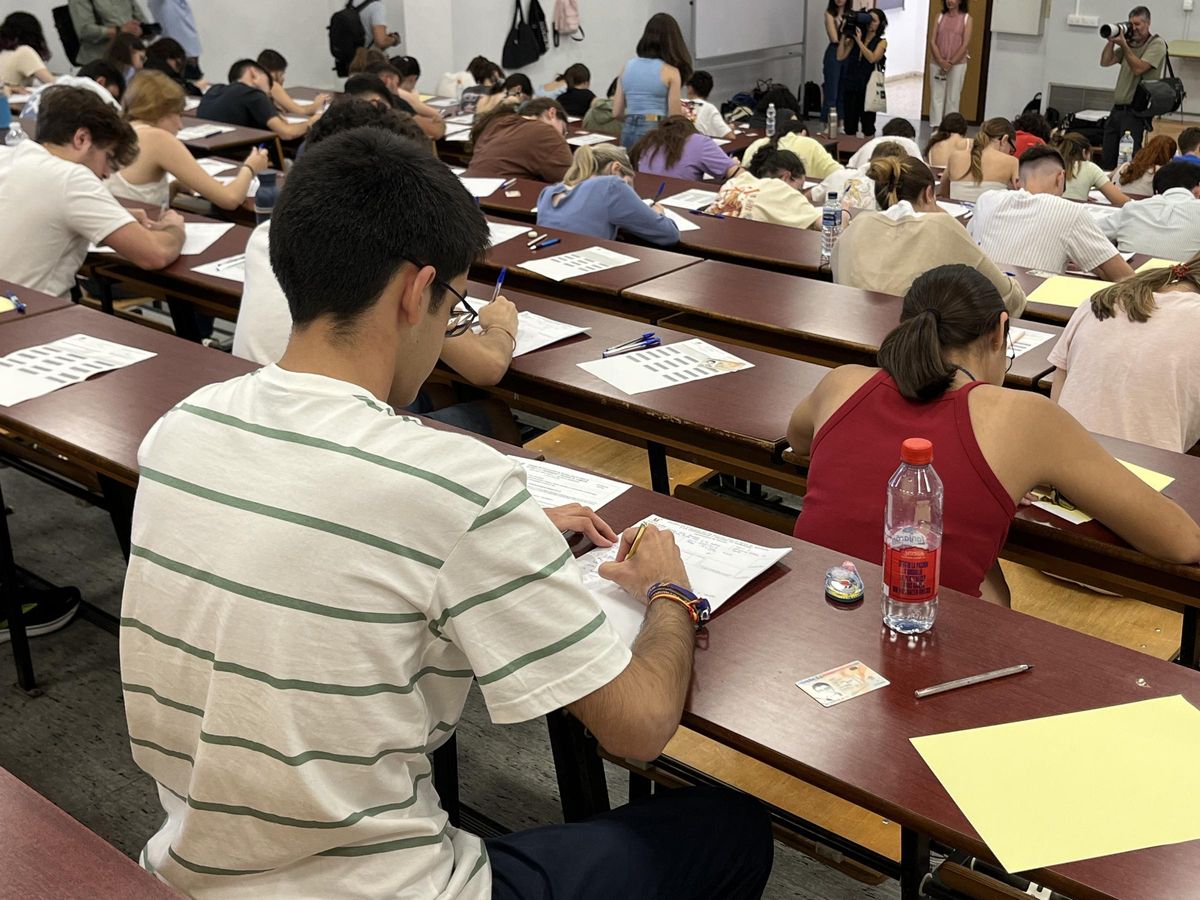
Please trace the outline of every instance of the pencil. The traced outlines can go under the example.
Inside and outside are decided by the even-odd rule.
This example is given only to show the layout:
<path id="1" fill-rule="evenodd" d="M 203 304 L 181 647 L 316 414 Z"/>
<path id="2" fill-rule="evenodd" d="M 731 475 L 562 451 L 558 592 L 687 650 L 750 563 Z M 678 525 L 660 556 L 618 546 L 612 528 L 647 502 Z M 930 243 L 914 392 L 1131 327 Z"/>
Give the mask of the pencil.
<path id="1" fill-rule="evenodd" d="M 639 526 L 625 559 L 628 560 L 632 558 L 637 550 L 644 533 L 647 526 L 645 522 L 639 525 Z"/>

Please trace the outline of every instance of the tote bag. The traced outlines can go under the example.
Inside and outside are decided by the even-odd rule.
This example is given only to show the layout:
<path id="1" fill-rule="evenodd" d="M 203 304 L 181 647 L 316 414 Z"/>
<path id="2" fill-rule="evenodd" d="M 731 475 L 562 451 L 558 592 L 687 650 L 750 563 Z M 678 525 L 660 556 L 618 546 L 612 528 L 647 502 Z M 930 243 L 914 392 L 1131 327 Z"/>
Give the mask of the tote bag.
<path id="1" fill-rule="evenodd" d="M 863 108 L 865 112 L 887 113 L 887 101 L 884 71 L 877 65 L 868 80 Z"/>
<path id="2" fill-rule="evenodd" d="M 533 29 L 526 20 L 521 7 L 521 0 L 516 0 L 513 23 L 504 46 L 502 56 L 502 64 L 505 69 L 519 69 L 537 60 L 540 55 L 538 39 Z"/>

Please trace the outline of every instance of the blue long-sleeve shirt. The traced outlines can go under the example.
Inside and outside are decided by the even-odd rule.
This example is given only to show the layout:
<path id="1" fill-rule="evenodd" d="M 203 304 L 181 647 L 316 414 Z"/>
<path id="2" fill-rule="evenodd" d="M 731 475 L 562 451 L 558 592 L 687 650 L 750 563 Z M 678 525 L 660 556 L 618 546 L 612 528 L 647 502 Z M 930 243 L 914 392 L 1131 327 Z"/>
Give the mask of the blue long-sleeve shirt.
<path id="1" fill-rule="evenodd" d="M 678 227 L 670 218 L 651 209 L 622 178 L 614 175 L 591 177 L 569 190 L 561 183 L 550 185 L 543 189 L 538 200 L 537 224 L 609 240 L 615 238 L 618 228 L 653 244 L 672 245 L 679 241 Z M 552 200 L 558 194 L 564 194 L 556 206 Z"/>

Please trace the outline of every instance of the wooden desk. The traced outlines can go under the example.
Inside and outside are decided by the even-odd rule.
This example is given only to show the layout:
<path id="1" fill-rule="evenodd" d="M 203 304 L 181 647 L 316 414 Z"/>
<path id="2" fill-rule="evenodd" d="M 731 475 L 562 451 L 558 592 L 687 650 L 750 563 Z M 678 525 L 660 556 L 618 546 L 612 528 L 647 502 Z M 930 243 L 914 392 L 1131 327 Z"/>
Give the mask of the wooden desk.
<path id="1" fill-rule="evenodd" d="M 0 872 L 4 873 L 3 894 L 28 900 L 53 900 L 64 897 L 103 897 L 139 900 L 154 898 L 178 898 L 182 896 L 143 869 L 135 862 L 5 770 L 0 769 Z"/>
<path id="2" fill-rule="evenodd" d="M 1030 301 L 1023 315 L 1026 319 L 1065 326 L 1074 312 L 1074 308 L 1038 302 Z M 1021 266 L 997 261 L 997 265 L 1003 270 L 1014 276 L 1028 297 L 1036 289 L 1047 279 L 1040 275 L 1033 274 L 1034 270 Z M 1145 254 L 1134 254 L 1129 263 L 1135 270 L 1151 258 Z M 1083 278 L 1087 277 L 1076 271 L 1069 271 L 1065 274 Z M 1092 278 L 1095 282 L 1100 279 Z"/>
<path id="3" fill-rule="evenodd" d="M 12 291 L 26 306 L 26 313 L 19 313 L 15 309 L 0 313 L 0 325 L 27 320 L 38 315 L 56 310 L 69 308 L 74 305 L 70 300 L 38 292 L 12 282 L 0 278 L 0 296 Z"/>
<path id="4" fill-rule="evenodd" d="M 225 210 L 201 198 L 196 194 L 189 192 L 181 192 L 184 197 L 195 198 L 196 202 L 202 204 L 207 207 L 206 213 L 214 218 L 229 221 L 252 228 L 257 224 L 255 210 L 255 200 L 253 195 L 248 196 L 236 210 Z M 240 160 L 213 157 L 218 161 L 228 163 L 227 168 L 214 174 L 218 176 L 235 175 L 242 164 Z M 276 169 L 267 169 L 276 175 L 277 186 L 281 190 L 286 180 L 286 174 Z"/>
<path id="5" fill-rule="evenodd" d="M 282 159 L 282 147 L 278 138 L 273 131 L 237 126 L 233 126 L 233 131 L 228 131 L 209 137 L 185 141 L 184 143 L 194 155 L 200 157 L 231 152 L 236 149 L 245 148 L 264 144 L 275 149 L 276 160 Z M 227 125 L 184 115 L 182 122 L 184 128 L 210 124 L 228 127 Z"/>
<path id="6" fill-rule="evenodd" d="M 531 223 L 536 221 L 535 209 L 541 192 L 548 184 L 533 179 L 518 178 L 507 188 L 499 188 L 486 197 L 480 198 L 480 207 L 487 213 L 513 220 Z M 518 192 L 517 197 L 507 197 L 506 192 Z"/>

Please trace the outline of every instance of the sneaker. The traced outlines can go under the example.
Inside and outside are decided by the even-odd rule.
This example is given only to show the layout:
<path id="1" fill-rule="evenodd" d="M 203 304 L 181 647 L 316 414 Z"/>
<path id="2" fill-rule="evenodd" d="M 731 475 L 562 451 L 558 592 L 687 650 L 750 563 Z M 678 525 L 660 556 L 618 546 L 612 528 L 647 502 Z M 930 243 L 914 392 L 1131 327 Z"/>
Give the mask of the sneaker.
<path id="1" fill-rule="evenodd" d="M 55 592 L 55 594 L 36 598 L 22 605 L 23 619 L 27 635 L 33 637 L 48 634 L 65 627 L 78 612 L 80 601 L 77 592 Z M 0 645 L 10 640 L 9 624 L 7 618 L 0 619 Z"/>

